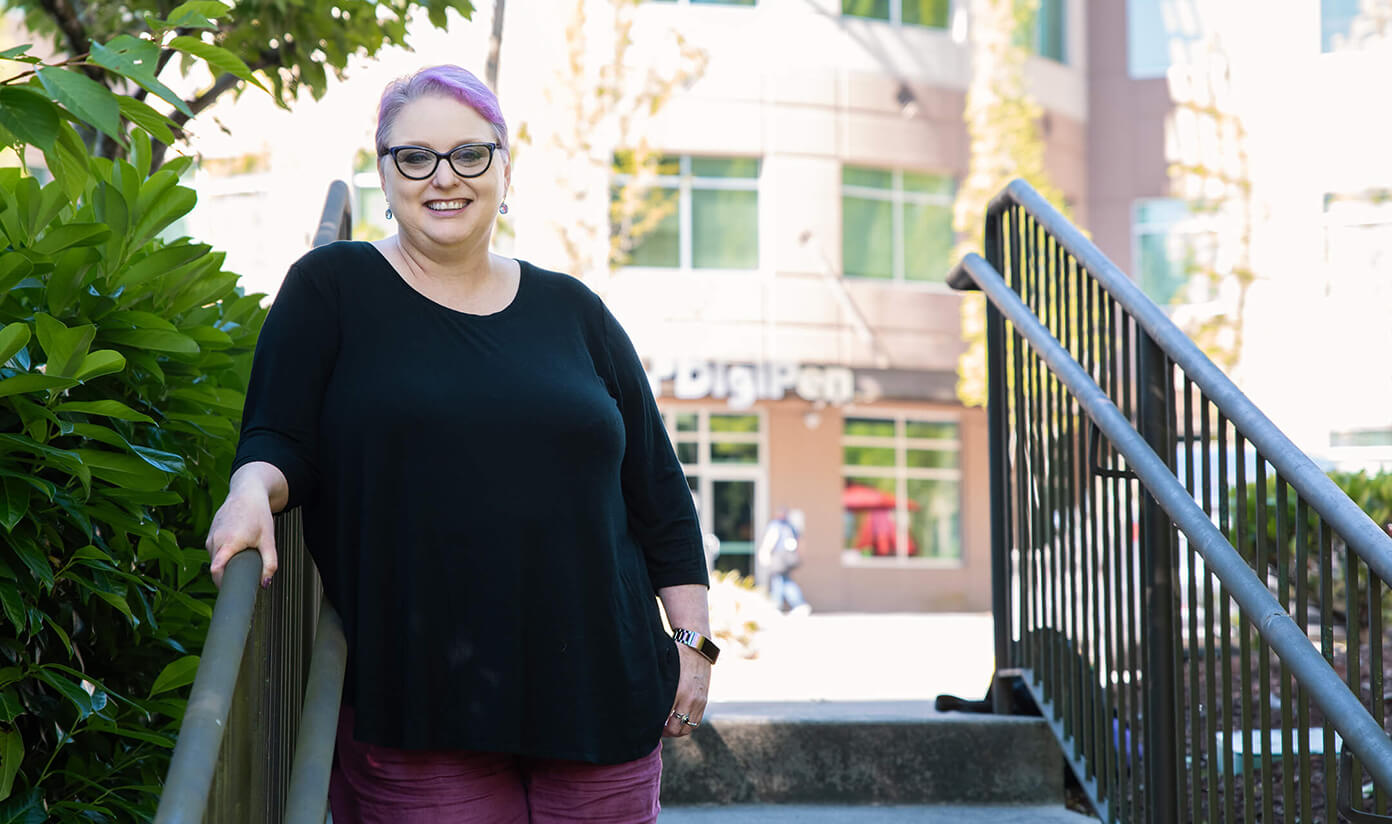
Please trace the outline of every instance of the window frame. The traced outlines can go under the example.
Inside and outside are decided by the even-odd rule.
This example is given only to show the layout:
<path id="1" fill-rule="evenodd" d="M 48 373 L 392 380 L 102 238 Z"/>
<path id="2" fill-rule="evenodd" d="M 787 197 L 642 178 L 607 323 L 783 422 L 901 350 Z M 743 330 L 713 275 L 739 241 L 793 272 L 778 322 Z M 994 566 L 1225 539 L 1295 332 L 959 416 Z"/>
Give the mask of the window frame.
<path id="1" fill-rule="evenodd" d="M 882 23 L 897 26 L 911 26 L 931 31 L 946 32 L 952 30 L 954 16 L 962 4 L 960 0 L 948 0 L 947 7 L 946 20 L 942 26 L 921 23 L 903 22 L 903 0 L 888 0 L 889 6 L 889 18 L 884 18 L 847 14 L 843 9 L 837 13 L 840 18 L 845 19 Z"/>
<path id="2" fill-rule="evenodd" d="M 764 252 L 761 234 L 762 224 L 759 218 L 764 167 L 763 156 L 699 154 L 682 153 L 674 156 L 678 159 L 678 173 L 674 175 L 655 175 L 653 186 L 676 190 L 678 195 L 676 212 L 678 220 L 678 262 L 676 266 L 658 266 L 642 264 L 625 264 L 622 269 L 638 271 L 701 273 L 745 273 L 762 271 Z M 747 269 L 740 268 L 694 267 L 693 262 L 693 192 L 697 190 L 753 191 L 755 195 L 755 266 Z M 691 173 L 693 157 L 705 159 L 753 159 L 758 166 L 755 177 L 699 177 Z M 611 187 L 624 185 L 632 179 L 631 175 L 611 172 Z"/>
<path id="3" fill-rule="evenodd" d="M 751 556 L 756 549 L 761 528 L 768 520 L 767 492 L 769 485 L 769 429 L 767 411 L 761 408 L 738 410 L 713 406 L 659 405 L 664 426 L 675 453 L 679 441 L 697 443 L 697 460 L 694 464 L 678 461 L 688 482 L 694 476 L 697 482 L 698 516 L 703 533 L 713 532 L 713 484 L 717 481 L 752 481 L 755 485 L 753 521 L 751 527 Z M 754 443 L 758 445 L 759 459 L 754 464 L 723 463 L 710 460 L 711 444 L 716 441 L 734 443 Z M 753 433 L 712 433 L 709 422 L 712 415 L 750 416 L 758 419 L 758 431 Z M 697 427 L 695 433 L 677 430 L 677 417 L 685 414 L 697 414 Z"/>
<path id="4" fill-rule="evenodd" d="M 1131 251 L 1131 269 L 1137 287 L 1145 289 L 1141 277 L 1141 235 L 1163 234 L 1154 229 L 1164 229 L 1163 236 L 1168 237 L 1180 227 L 1184 227 L 1184 231 L 1177 231 L 1192 242 L 1207 236 L 1216 236 L 1216 227 L 1212 225 L 1213 217 L 1195 213 L 1187 200 L 1176 197 L 1143 197 L 1132 199 L 1129 218 Z M 1176 203 L 1184 207 L 1185 213 L 1180 219 L 1168 222 L 1154 221 L 1142 223 L 1137 218 L 1143 205 L 1149 203 Z M 1166 310 L 1180 306 L 1194 306 L 1195 302 L 1184 298 L 1190 287 L 1190 278 L 1186 277 L 1174 293 L 1181 298 L 1158 306 Z"/>
<path id="5" fill-rule="evenodd" d="M 1356 192 L 1328 192 L 1324 194 L 1321 218 L 1321 263 L 1330 273 L 1331 281 L 1335 276 L 1336 266 L 1343 267 L 1339 271 L 1361 275 L 1378 271 L 1379 262 L 1370 261 L 1356 264 L 1336 263 L 1333 255 L 1335 232 L 1341 230 L 1347 231 L 1360 229 L 1392 233 L 1392 188 L 1379 188 L 1375 187 Z M 1387 255 L 1392 258 L 1392 250 Z"/>
<path id="6" fill-rule="evenodd" d="M 843 410 L 840 440 L 842 460 L 840 474 L 841 488 L 850 477 L 887 477 L 895 480 L 895 555 L 886 557 L 864 556 L 860 550 L 845 546 L 846 538 L 842 535 L 841 562 L 843 567 L 921 567 L 941 569 L 959 569 L 965 565 L 966 544 L 962 518 L 964 495 L 962 416 L 953 411 L 893 409 L 862 409 L 848 405 Z M 907 488 L 910 480 L 940 480 L 956 482 L 957 488 L 958 536 L 956 557 L 921 556 L 907 555 L 911 525 Z M 885 447 L 891 445 L 895 450 L 895 465 L 891 467 L 875 467 L 845 464 L 844 452 L 846 446 Z M 923 468 L 907 466 L 906 457 L 909 449 L 955 450 L 959 456 L 957 468 Z M 844 433 L 845 422 L 851 419 L 871 419 L 894 422 L 895 436 L 849 436 Z M 908 423 L 952 423 L 958 431 L 956 440 L 911 438 L 906 433 Z M 843 518 L 846 511 L 843 505 L 841 511 Z"/>
<path id="7" fill-rule="evenodd" d="M 862 166 L 843 163 L 841 167 L 843 181 L 846 168 L 890 172 L 892 189 L 888 190 L 842 182 L 840 186 L 841 230 L 842 249 L 840 271 L 841 277 L 858 282 L 909 285 L 941 291 L 954 291 L 946 283 L 947 271 L 945 267 L 942 281 L 908 279 L 906 275 L 905 234 L 903 209 L 907 205 L 953 207 L 959 182 L 953 175 L 930 171 L 920 171 L 911 169 Z M 890 202 L 891 206 L 891 228 L 892 266 L 891 277 L 885 278 L 846 272 L 845 230 L 846 226 L 845 201 L 847 197 Z M 952 194 L 936 194 L 904 191 L 903 178 L 906 172 L 912 174 L 936 175 L 952 181 L 953 190 Z"/>

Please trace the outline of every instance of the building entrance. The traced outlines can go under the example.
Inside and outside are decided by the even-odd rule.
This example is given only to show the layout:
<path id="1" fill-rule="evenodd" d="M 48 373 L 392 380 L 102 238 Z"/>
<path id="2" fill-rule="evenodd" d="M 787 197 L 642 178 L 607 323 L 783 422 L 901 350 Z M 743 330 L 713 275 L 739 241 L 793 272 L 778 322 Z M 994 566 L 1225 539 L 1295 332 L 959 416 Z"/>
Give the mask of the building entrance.
<path id="1" fill-rule="evenodd" d="M 703 531 L 714 535 L 720 542 L 715 569 L 735 570 L 744 575 L 752 575 L 757 525 L 767 520 L 767 445 L 763 414 L 758 411 L 735 413 L 717 410 L 681 407 L 663 411 L 663 417 L 695 498 Z"/>

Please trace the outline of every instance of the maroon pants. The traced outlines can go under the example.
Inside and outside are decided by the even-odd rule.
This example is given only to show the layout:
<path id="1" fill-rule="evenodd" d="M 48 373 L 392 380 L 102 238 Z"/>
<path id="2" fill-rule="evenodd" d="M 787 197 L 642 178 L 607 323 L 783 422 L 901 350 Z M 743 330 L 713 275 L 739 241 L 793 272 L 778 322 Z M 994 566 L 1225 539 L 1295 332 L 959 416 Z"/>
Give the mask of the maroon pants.
<path id="1" fill-rule="evenodd" d="M 573 761 L 524 757 L 507 754 L 448 750 L 416 751 L 395 749 L 354 741 L 352 709 L 345 707 L 340 714 L 329 801 L 335 824 L 580 824 L 649 824 L 658 820 L 661 765 L 661 744 L 648 755 L 631 762 L 613 765 L 597 765 Z"/>

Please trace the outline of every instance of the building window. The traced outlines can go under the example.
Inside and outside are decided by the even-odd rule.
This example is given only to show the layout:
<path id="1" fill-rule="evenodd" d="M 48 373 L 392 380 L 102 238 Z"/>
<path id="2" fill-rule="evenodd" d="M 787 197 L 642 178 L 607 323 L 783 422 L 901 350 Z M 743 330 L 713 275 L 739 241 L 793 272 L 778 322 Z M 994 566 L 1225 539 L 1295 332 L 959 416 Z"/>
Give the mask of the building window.
<path id="1" fill-rule="evenodd" d="M 638 227 L 639 234 L 627 242 L 627 264 L 633 266 L 693 269 L 753 270 L 759 268 L 758 186 L 761 164 L 759 159 L 684 156 L 661 158 L 653 185 L 634 215 L 622 215 L 616 207 L 611 231 L 624 243 L 624 236 Z M 616 205 L 623 197 L 624 189 L 633 181 L 631 175 L 616 173 L 612 196 Z M 662 209 L 655 225 L 644 226 L 643 211 Z"/>
<path id="2" fill-rule="evenodd" d="M 1320 0 L 1321 30 L 1321 49 L 1323 53 L 1361 49 L 1373 43 L 1385 41 L 1392 37 L 1392 18 L 1380 0 Z"/>
<path id="3" fill-rule="evenodd" d="M 1376 189 L 1354 194 L 1326 194 L 1324 204 L 1324 258 L 1330 269 L 1330 279 L 1344 279 L 1361 276 L 1376 276 L 1392 267 L 1392 189 Z"/>
<path id="4" fill-rule="evenodd" d="M 1038 7 L 1034 10 L 1033 19 L 1020 28 L 1020 45 L 1037 55 L 1061 63 L 1067 63 L 1065 20 L 1065 0 L 1039 0 Z"/>
<path id="5" fill-rule="evenodd" d="M 888 21 L 888 23 L 919 25 L 943 29 L 947 28 L 950 10 L 950 0 L 841 0 L 842 16 Z"/>
<path id="6" fill-rule="evenodd" d="M 950 177 L 922 173 L 853 167 L 842 167 L 843 272 L 846 276 L 943 283 L 948 273 L 955 237 L 952 227 L 952 208 L 955 185 Z"/>
<path id="7" fill-rule="evenodd" d="M 1185 200 L 1173 198 L 1155 198 L 1135 201 L 1132 212 L 1132 265 L 1137 283 L 1145 294 L 1159 306 L 1210 299 L 1212 295 L 1192 295 L 1187 288 L 1194 273 L 1207 261 L 1213 262 L 1214 233 L 1208 222 L 1193 213 Z"/>
<path id="8" fill-rule="evenodd" d="M 682 408 L 663 412 L 664 421 L 696 502 L 703 532 L 719 541 L 719 552 L 715 565 L 717 569 L 738 571 L 742 574 L 752 574 L 755 543 L 754 526 L 763 520 L 762 502 L 765 468 L 762 458 L 766 452 L 761 414 L 757 413 L 733 413 Z"/>
<path id="9" fill-rule="evenodd" d="M 1127 53 L 1129 76 L 1140 79 L 1165 77 L 1171 65 L 1184 61 L 1185 54 L 1191 46 L 1201 40 L 1199 22 L 1192 13 L 1192 9 L 1176 0 L 1127 0 Z"/>
<path id="10" fill-rule="evenodd" d="M 914 558 L 961 561 L 961 472 L 959 423 L 954 419 L 933 419 L 899 415 L 892 417 L 848 417 L 843 424 L 843 491 L 844 545 L 848 563 L 865 558 L 894 559 Z"/>

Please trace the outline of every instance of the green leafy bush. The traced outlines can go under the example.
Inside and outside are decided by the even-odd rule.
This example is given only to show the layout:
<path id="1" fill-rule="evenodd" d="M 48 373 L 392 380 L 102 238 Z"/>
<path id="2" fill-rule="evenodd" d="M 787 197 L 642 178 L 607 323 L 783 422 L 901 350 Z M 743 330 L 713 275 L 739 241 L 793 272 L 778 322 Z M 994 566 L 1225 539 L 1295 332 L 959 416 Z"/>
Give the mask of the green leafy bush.
<path id="1" fill-rule="evenodd" d="M 152 818 L 183 705 L 182 690 L 191 680 L 211 609 L 212 583 L 199 571 L 208 559 L 201 545 L 216 504 L 224 498 L 252 349 L 264 314 L 259 295 L 239 295 L 236 276 L 223 270 L 223 255 L 187 238 L 161 235 L 195 206 L 195 193 L 178 182 L 190 159 L 177 157 L 152 174 L 152 135 L 168 136 L 169 120 L 137 99 L 112 93 L 83 72 L 99 67 L 163 97 L 143 58 L 169 47 L 177 33 L 169 22 L 150 18 L 153 36 L 93 44 L 90 56 L 47 67 L 27 55 L 23 46 L 0 53 L 2 59 L 31 67 L 0 83 L 0 140 L 19 149 L 28 143 L 43 152 L 54 179 L 45 185 L 21 167 L 0 171 L 0 530 L 0 822 L 141 821 Z M 98 129 L 120 144 L 125 159 L 93 158 L 84 147 L 78 129 Z M 169 13 L 187 26 L 226 7 L 201 0 Z M 233 56 L 207 44 L 189 52 L 235 69 Z"/>

